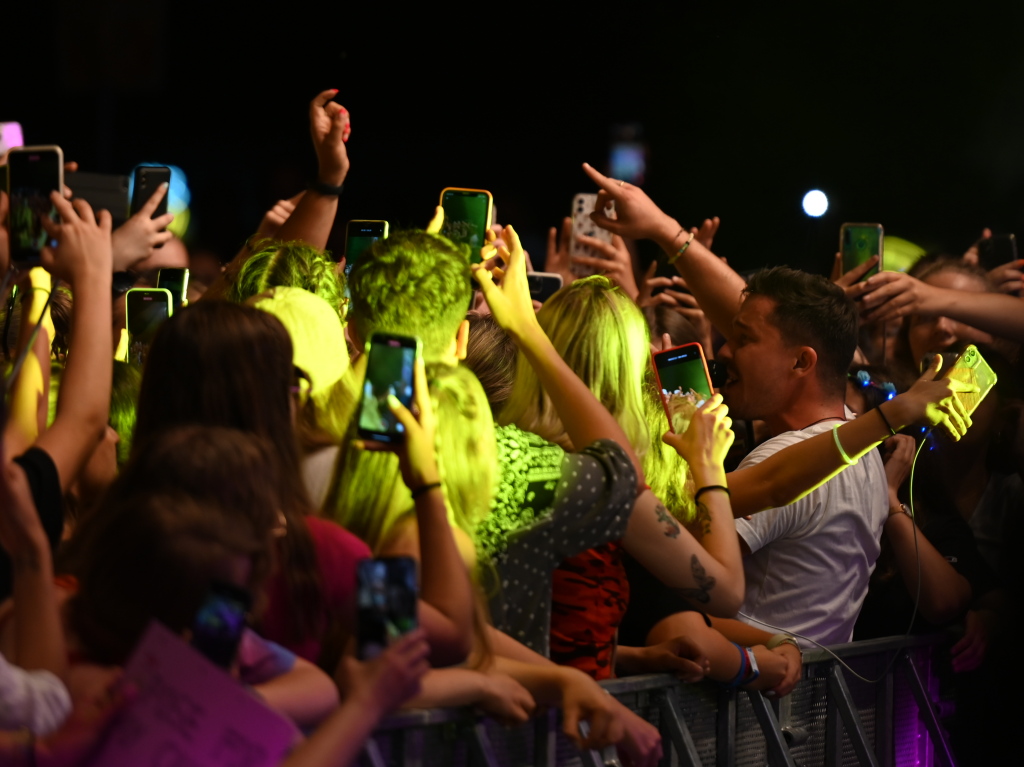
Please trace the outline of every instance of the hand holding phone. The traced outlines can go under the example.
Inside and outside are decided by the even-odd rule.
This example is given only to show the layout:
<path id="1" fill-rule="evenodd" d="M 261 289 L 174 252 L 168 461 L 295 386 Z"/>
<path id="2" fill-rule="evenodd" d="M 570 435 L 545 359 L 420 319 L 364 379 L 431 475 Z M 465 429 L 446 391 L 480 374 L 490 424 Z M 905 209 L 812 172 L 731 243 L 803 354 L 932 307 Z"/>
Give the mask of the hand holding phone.
<path id="1" fill-rule="evenodd" d="M 732 429 L 732 420 L 728 415 L 728 408 L 719 394 L 715 394 L 701 404 L 693 413 L 684 433 L 668 432 L 663 437 L 663 441 L 673 447 L 687 462 L 696 479 L 703 485 L 703 475 L 708 472 L 715 473 L 724 472 L 723 465 L 729 450 L 735 438 L 735 434 Z"/>
<path id="2" fill-rule="evenodd" d="M 867 224 L 843 223 L 840 230 L 840 251 L 842 255 L 842 271 L 844 275 L 866 263 L 874 256 L 878 255 L 878 261 L 876 266 L 864 271 L 860 279 L 866 279 L 877 273 L 883 269 L 884 230 L 881 224 L 873 223 Z"/>
<path id="3" fill-rule="evenodd" d="M 684 432 L 694 414 L 712 395 L 713 389 L 710 375 L 702 347 L 699 343 L 691 343 L 664 350 L 653 355 L 653 362 L 657 383 L 671 430 L 678 435 Z"/>
<path id="4" fill-rule="evenodd" d="M 416 562 L 410 557 L 389 557 L 385 558 L 359 560 L 357 566 L 357 654 L 360 659 L 371 660 L 379 656 L 391 644 L 418 627 L 417 606 L 418 599 L 417 572 Z"/>
<path id="5" fill-rule="evenodd" d="M 439 479 L 435 448 L 436 419 L 429 393 L 423 360 L 418 339 L 374 333 L 367 352 L 357 363 L 357 368 L 364 364 L 366 372 L 359 414 L 359 446 L 367 450 L 385 450 L 397 453 L 403 480 L 410 490 L 437 483 Z M 405 389 L 408 379 L 405 369 L 406 363 L 411 364 L 410 396 L 407 400 L 397 392 Z M 377 420 L 385 407 L 394 421 Z M 375 347 L 378 355 L 384 349 L 384 360 L 375 362 L 372 356 Z M 375 431 L 377 427 L 390 424 L 390 430 Z M 388 397 L 388 389 L 394 389 L 396 393 Z"/>
<path id="6" fill-rule="evenodd" d="M 44 221 L 51 223 L 57 222 L 57 210 L 51 196 L 51 192 L 62 194 L 64 187 L 64 166 L 62 149 L 58 146 L 32 146 L 12 148 L 8 153 L 7 162 L 9 203 L 8 222 L 11 261 L 23 269 L 39 265 L 43 248 L 51 243 Z"/>
<path id="7" fill-rule="evenodd" d="M 173 312 L 173 300 L 171 292 L 165 288 L 134 288 L 127 291 L 126 298 L 126 327 L 130 338 L 129 361 L 137 365 L 143 365 L 151 344 L 159 327 Z"/>
<path id="8" fill-rule="evenodd" d="M 461 244 L 468 248 L 471 263 L 481 263 L 481 248 L 485 245 L 487 231 L 493 223 L 493 201 L 491 193 L 486 190 L 448 187 L 442 190 L 440 200 L 444 213 L 441 234 L 453 242 Z"/>

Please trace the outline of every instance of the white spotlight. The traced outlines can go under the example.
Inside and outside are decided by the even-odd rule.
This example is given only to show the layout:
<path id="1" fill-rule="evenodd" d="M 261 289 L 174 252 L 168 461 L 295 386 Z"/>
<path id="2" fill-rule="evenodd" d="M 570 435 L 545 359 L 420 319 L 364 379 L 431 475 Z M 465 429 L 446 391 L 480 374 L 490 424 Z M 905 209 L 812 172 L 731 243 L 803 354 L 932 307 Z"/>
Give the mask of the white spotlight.
<path id="1" fill-rule="evenodd" d="M 820 217 L 827 211 L 828 205 L 828 200 L 826 195 L 821 191 L 816 189 L 807 192 L 803 198 L 802 203 L 803 210 L 808 216 L 815 217 Z"/>

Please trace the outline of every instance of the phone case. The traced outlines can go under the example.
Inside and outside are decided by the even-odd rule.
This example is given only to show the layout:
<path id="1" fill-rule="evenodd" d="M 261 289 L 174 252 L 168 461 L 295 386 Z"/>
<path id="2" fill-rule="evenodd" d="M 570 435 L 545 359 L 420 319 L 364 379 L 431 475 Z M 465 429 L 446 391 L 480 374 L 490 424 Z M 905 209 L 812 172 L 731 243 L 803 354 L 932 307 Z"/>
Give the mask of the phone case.
<path id="1" fill-rule="evenodd" d="M 531 297 L 532 299 L 543 303 L 555 293 L 563 286 L 563 278 L 559 274 L 543 272 L 530 272 L 527 276 Z"/>
<path id="2" fill-rule="evenodd" d="M 861 282 L 883 270 L 884 266 L 884 229 L 881 224 L 873 223 L 843 223 L 840 228 L 839 249 L 842 256 L 842 269 L 844 274 L 859 265 L 876 253 L 859 253 L 855 250 L 851 251 L 847 249 L 845 243 L 847 230 L 860 228 L 873 230 L 877 233 L 878 243 L 877 253 L 879 260 L 877 264 L 862 277 Z"/>
<path id="3" fill-rule="evenodd" d="M 698 352 L 708 390 L 713 393 L 714 389 L 707 363 L 701 344 L 695 342 L 663 350 L 652 356 L 652 364 L 656 378 L 658 389 L 671 430 L 676 434 L 684 432 L 697 407 L 702 404 L 704 395 L 691 388 L 688 392 L 679 391 L 666 393 L 666 387 L 662 381 L 662 372 L 659 366 L 659 359 L 670 355 L 677 354 L 681 351 L 694 348 Z M 690 365 L 697 361 L 696 357 L 687 361 Z"/>
<path id="4" fill-rule="evenodd" d="M 998 380 L 995 373 L 981 354 L 977 347 L 972 344 L 967 347 L 952 367 L 946 372 L 945 377 L 950 379 L 978 385 L 981 391 L 970 393 L 958 392 L 954 394 L 963 404 L 968 414 L 972 414 Z"/>
<path id="5" fill-rule="evenodd" d="M 597 194 L 591 193 L 579 193 L 574 197 L 572 211 L 572 236 L 569 246 L 570 256 L 601 257 L 601 253 L 594 251 L 591 247 L 579 244 L 575 238 L 579 235 L 589 236 L 607 243 L 611 243 L 612 234 L 594 223 L 590 216 L 594 210 L 597 199 Z M 601 272 L 590 267 L 572 262 L 570 268 L 574 274 L 580 277 L 588 276 Z M 609 211 L 609 217 L 614 218 L 614 206 Z"/>
<path id="6" fill-rule="evenodd" d="M 134 182 L 130 211 L 133 215 L 144 206 L 162 183 L 170 183 L 171 177 L 171 169 L 164 166 L 142 166 L 135 169 Z M 166 214 L 169 195 L 169 189 L 158 205 L 151 218 L 156 218 Z"/>

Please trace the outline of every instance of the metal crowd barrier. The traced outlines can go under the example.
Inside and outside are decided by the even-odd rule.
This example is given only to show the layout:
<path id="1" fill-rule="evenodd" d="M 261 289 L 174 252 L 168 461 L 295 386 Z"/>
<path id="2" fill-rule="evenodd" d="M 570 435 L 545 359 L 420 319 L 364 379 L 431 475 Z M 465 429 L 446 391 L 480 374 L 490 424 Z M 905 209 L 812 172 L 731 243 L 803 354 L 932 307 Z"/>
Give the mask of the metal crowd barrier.
<path id="1" fill-rule="evenodd" d="M 802 678 L 791 695 L 776 701 L 759 693 L 725 690 L 715 683 L 685 684 L 668 675 L 644 675 L 603 682 L 606 690 L 661 730 L 665 767 L 745 767 L 809 765 L 879 767 L 955 766 L 937 711 L 938 680 L 933 657 L 935 648 L 948 645 L 948 637 L 934 636 L 872 640 L 830 647 L 858 675 L 877 682 L 871 684 L 856 678 L 824 651 L 805 652 Z M 620 765 L 615 750 L 579 753 L 561 733 L 558 712 L 550 711 L 521 726 L 504 727 L 465 708 L 405 711 L 384 721 L 367 745 L 363 763 L 369 767 L 441 767 L 535 767 Z"/>

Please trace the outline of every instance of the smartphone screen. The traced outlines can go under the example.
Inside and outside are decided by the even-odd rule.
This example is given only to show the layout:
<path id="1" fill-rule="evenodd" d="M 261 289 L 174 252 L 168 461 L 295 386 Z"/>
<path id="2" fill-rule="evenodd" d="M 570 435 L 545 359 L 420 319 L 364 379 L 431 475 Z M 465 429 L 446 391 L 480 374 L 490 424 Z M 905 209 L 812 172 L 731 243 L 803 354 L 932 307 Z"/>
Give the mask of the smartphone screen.
<path id="1" fill-rule="evenodd" d="M 527 274 L 528 285 L 532 299 L 537 301 L 543 303 L 563 286 L 563 279 L 559 274 L 540 272 L 532 272 Z"/>
<path id="2" fill-rule="evenodd" d="M 387 238 L 389 226 L 387 221 L 379 220 L 353 220 L 348 222 L 346 229 L 346 238 L 345 253 L 346 265 L 344 270 L 347 275 L 361 256 L 378 240 Z"/>
<path id="3" fill-rule="evenodd" d="M 375 658 L 393 641 L 417 627 L 417 605 L 418 595 L 416 562 L 410 556 L 374 559 L 362 559 L 357 566 L 357 650 L 359 658 L 366 660 Z"/>
<path id="4" fill-rule="evenodd" d="M 170 291 L 174 307 L 179 307 L 185 304 L 187 297 L 187 291 L 189 276 L 189 270 L 186 268 L 163 268 L 158 271 L 157 288 L 164 288 Z"/>
<path id="5" fill-rule="evenodd" d="M 172 313 L 172 293 L 165 288 L 133 288 L 126 293 L 126 325 L 130 338 L 130 361 L 140 365 L 144 363 L 146 353 L 159 327 Z"/>
<path id="6" fill-rule="evenodd" d="M 229 583 L 215 583 L 212 587 L 196 614 L 193 624 L 193 634 L 191 644 L 213 663 L 224 669 L 230 669 L 234 662 L 252 601 L 251 596 L 246 590 Z"/>
<path id="7" fill-rule="evenodd" d="M 658 384 L 665 410 L 673 432 L 678 433 L 684 431 L 697 407 L 712 395 L 713 388 L 702 348 L 699 343 L 691 343 L 665 350 L 654 355 L 653 360 Z"/>
<path id="8" fill-rule="evenodd" d="M 879 263 L 863 276 L 863 280 L 878 273 L 883 256 L 884 232 L 881 224 L 856 224 L 846 223 L 841 226 L 840 237 L 840 248 L 842 255 L 843 273 L 847 272 L 866 261 L 876 254 L 880 257 Z"/>
<path id="9" fill-rule="evenodd" d="M 63 154 L 59 146 L 14 148 L 8 154 L 8 182 L 10 199 L 9 218 L 10 247 L 12 261 L 24 267 L 38 265 L 40 251 L 51 241 L 41 222 L 41 217 L 47 216 L 54 221 L 58 221 L 58 215 L 49 197 L 52 191 L 60 191 L 63 187 Z"/>
<path id="10" fill-rule="evenodd" d="M 367 439 L 392 443 L 404 440 L 404 428 L 391 411 L 388 402 L 388 395 L 395 395 L 406 408 L 411 408 L 414 394 L 414 364 L 419 351 L 419 342 L 416 338 L 396 335 L 375 333 L 369 341 L 367 369 L 359 412 L 359 435 Z"/>
<path id="11" fill-rule="evenodd" d="M 471 264 L 481 262 L 480 251 L 486 240 L 486 231 L 491 226 L 492 206 L 492 198 L 490 193 L 484 190 L 445 188 L 441 195 L 441 204 L 444 210 L 444 220 L 441 233 L 450 240 L 468 247 Z"/>
<path id="12" fill-rule="evenodd" d="M 976 384 L 981 391 L 975 392 L 955 392 L 954 396 L 960 400 L 968 414 L 972 414 L 993 387 L 997 381 L 997 376 L 974 344 L 968 346 L 947 371 L 945 377 L 971 384 Z"/>
<path id="13" fill-rule="evenodd" d="M 170 183 L 171 177 L 171 169 L 165 166 L 139 166 L 134 171 L 131 196 L 130 214 L 134 215 L 146 204 L 162 183 Z M 168 197 L 166 193 L 150 218 L 156 218 L 167 213 L 168 205 Z"/>

